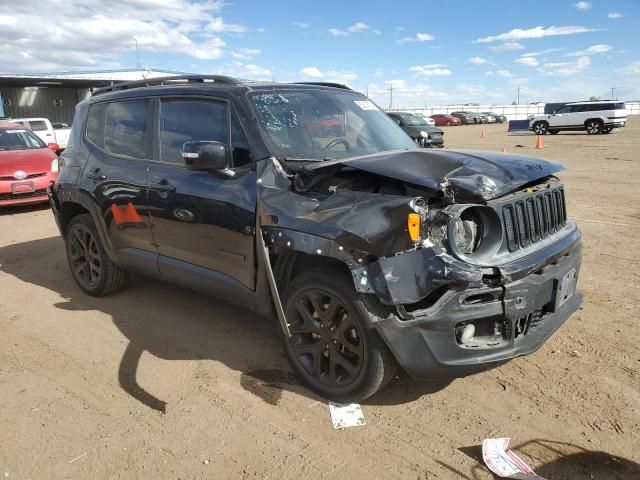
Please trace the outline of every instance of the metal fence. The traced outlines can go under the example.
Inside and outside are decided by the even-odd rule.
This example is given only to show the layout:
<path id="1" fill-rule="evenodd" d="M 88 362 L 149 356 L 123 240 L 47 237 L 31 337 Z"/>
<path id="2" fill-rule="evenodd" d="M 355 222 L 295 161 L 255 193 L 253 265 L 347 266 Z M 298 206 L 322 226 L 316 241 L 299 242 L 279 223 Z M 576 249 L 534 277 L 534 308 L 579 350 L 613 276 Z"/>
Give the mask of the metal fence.
<path id="1" fill-rule="evenodd" d="M 545 103 L 537 104 L 513 105 L 452 105 L 444 106 L 422 107 L 391 108 L 385 110 L 390 111 L 397 111 L 417 113 L 422 113 L 428 116 L 435 114 L 447 114 L 457 111 L 484 112 L 491 112 L 504 115 L 510 120 L 525 120 L 531 115 L 542 115 L 544 112 Z M 626 102 L 626 106 L 628 115 L 640 115 L 640 102 Z"/>

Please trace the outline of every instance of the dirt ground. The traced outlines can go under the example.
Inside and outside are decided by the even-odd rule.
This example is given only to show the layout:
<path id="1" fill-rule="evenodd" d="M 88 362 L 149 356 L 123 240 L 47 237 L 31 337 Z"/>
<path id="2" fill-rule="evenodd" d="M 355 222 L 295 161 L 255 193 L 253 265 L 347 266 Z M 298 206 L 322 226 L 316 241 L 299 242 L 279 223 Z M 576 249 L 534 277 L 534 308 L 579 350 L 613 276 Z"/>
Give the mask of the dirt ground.
<path id="1" fill-rule="evenodd" d="M 535 136 L 507 136 L 505 125 L 486 126 L 486 138 L 480 139 L 480 126 L 446 127 L 445 141 L 448 147 L 500 150 L 545 157 L 564 163 L 569 215 L 579 222 L 583 233 L 584 256 L 579 286 L 585 295 L 584 305 L 537 353 L 484 373 L 450 382 L 420 383 L 401 377 L 362 405 L 367 425 L 341 431 L 332 428 L 327 404 L 297 384 L 289 372 L 273 323 L 221 302 L 165 283 L 139 276 L 126 291 L 100 300 L 83 295 L 72 281 L 54 219 L 46 206 L 3 210 L 0 216 L 0 474 L 9 479 L 110 478 L 194 479 L 199 478 L 295 478 L 492 479 L 478 456 L 483 438 L 508 436 L 517 452 L 547 479 L 640 479 L 640 255 L 640 118 L 632 118 L 627 128 L 610 135 L 562 134 L 544 137 L 544 150 L 534 150 Z"/>

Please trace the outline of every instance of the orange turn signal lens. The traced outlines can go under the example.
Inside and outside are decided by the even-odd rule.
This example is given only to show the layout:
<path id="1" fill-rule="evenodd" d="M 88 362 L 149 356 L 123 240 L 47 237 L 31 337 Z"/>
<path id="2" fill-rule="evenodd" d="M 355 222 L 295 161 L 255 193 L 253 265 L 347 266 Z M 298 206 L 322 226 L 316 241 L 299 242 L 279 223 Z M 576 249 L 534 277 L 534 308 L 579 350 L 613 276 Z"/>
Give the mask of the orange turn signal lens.
<path id="1" fill-rule="evenodd" d="M 416 213 L 409 213 L 408 216 L 408 230 L 410 238 L 414 241 L 418 241 L 420 238 L 420 216 Z"/>

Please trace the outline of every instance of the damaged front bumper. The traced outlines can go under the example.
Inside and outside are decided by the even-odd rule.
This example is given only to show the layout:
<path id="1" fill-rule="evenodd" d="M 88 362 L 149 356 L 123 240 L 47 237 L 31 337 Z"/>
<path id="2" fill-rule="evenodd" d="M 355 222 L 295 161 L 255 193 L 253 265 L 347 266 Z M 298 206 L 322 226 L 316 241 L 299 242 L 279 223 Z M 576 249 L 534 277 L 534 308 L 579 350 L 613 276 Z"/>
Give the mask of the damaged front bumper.
<path id="1" fill-rule="evenodd" d="M 415 289 L 434 287 L 442 277 L 442 285 L 435 300 L 424 299 L 414 304 L 397 303 L 396 293 L 403 292 L 404 297 L 399 300 L 410 300 L 412 292 L 404 287 L 394 290 L 394 283 L 401 287 L 404 282 L 394 282 L 392 265 L 381 264 L 377 283 L 370 275 L 371 285 L 384 301 L 384 292 L 380 290 L 380 276 L 386 277 L 386 296 L 390 296 L 398 310 L 398 315 L 378 320 L 375 324 L 377 330 L 400 364 L 410 376 L 419 379 L 447 378 L 463 376 L 489 368 L 500 362 L 536 351 L 566 320 L 581 305 L 582 295 L 575 290 L 581 261 L 580 231 L 576 228 L 552 246 L 511 264 L 492 269 L 474 268 L 452 258 L 433 257 L 427 248 L 385 260 L 392 263 L 403 263 L 403 278 L 411 278 Z M 427 265 L 427 271 L 418 274 L 419 265 Z M 411 263 L 414 271 L 405 269 Z M 442 262 L 440 268 L 434 260 Z"/>

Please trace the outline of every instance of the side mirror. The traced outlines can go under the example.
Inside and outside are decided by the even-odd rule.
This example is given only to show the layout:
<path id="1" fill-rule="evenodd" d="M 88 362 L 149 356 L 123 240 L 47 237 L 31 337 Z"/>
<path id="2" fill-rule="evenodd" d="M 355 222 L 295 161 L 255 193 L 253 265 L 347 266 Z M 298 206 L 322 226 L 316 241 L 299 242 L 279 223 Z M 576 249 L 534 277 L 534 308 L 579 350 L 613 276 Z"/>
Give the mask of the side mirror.
<path id="1" fill-rule="evenodd" d="M 228 169 L 229 165 L 226 146 L 222 143 L 217 141 L 196 141 L 184 143 L 182 147 L 182 155 L 184 163 L 189 170 L 202 171 L 220 171 Z"/>
<path id="2" fill-rule="evenodd" d="M 55 152 L 59 150 L 60 150 L 60 146 L 56 143 L 48 143 L 47 145 L 51 150 Z"/>

